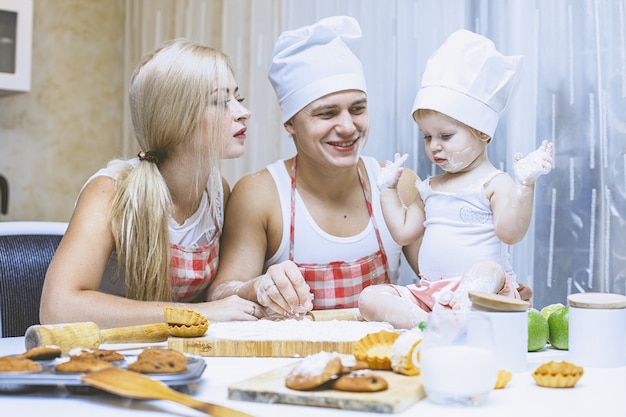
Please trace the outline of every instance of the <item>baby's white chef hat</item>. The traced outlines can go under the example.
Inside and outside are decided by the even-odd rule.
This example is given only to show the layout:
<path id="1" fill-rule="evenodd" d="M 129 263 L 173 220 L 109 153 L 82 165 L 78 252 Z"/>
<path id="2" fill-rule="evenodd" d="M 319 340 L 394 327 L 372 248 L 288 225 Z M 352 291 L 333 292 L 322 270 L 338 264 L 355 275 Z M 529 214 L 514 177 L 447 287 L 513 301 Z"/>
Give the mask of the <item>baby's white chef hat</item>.
<path id="1" fill-rule="evenodd" d="M 446 41 L 429 59 L 422 77 L 422 83 L 415 99 L 412 111 L 413 118 L 417 109 L 429 109 L 438 111 L 492 137 L 496 129 L 499 117 L 506 107 L 522 72 L 521 56 L 506 56 L 497 51 L 494 44 L 491 40 L 467 30 L 458 30 L 450 35 Z"/>
<path id="2" fill-rule="evenodd" d="M 362 64 L 351 48 L 361 37 L 361 28 L 354 18 L 346 16 L 335 16 L 322 19 L 311 25 L 282 33 L 276 42 L 270 64 L 268 77 L 277 95 L 281 109 L 281 120 L 284 124 L 300 110 L 317 99 L 331 93 L 346 90 L 360 90 L 366 92 L 366 84 Z"/>

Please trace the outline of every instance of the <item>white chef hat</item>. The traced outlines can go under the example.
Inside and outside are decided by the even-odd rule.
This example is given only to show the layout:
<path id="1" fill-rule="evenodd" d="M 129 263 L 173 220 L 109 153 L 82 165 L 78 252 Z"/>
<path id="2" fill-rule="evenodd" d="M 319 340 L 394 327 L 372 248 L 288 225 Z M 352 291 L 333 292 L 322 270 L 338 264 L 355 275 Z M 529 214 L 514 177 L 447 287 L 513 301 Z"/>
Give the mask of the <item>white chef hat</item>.
<path id="1" fill-rule="evenodd" d="M 522 71 L 521 56 L 506 56 L 497 51 L 494 44 L 491 40 L 467 30 L 457 30 L 446 41 L 429 59 L 422 77 L 422 83 L 415 99 L 412 111 L 413 118 L 417 109 L 429 109 L 438 111 L 486 134 L 493 137 L 500 115 L 506 107 Z"/>
<path id="2" fill-rule="evenodd" d="M 346 16 L 335 16 L 322 19 L 311 25 L 282 33 L 276 42 L 270 64 L 268 77 L 277 95 L 281 109 L 281 120 L 284 124 L 300 110 L 317 99 L 331 93 L 346 90 L 360 90 L 366 92 L 366 84 L 361 61 L 356 56 L 349 46 L 361 39 L 361 28 L 354 18 Z"/>

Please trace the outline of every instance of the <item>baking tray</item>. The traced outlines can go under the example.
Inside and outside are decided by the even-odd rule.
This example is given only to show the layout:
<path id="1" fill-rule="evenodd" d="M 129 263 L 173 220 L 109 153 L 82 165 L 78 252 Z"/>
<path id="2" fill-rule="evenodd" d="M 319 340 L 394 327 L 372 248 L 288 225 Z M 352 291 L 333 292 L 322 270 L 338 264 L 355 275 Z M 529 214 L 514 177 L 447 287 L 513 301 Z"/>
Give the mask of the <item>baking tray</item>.
<path id="1" fill-rule="evenodd" d="M 50 360 L 36 361 L 42 365 L 42 369 L 38 371 L 18 372 L 0 372 L 0 392 L 13 392 L 22 390 L 29 387 L 48 387 L 65 386 L 69 388 L 80 387 L 90 387 L 80 380 L 84 373 L 62 373 L 55 371 L 55 366 L 70 359 L 66 354 L 60 357 Z M 172 387 L 188 385 L 199 382 L 206 367 L 206 364 L 203 358 L 191 355 L 186 355 L 190 358 L 186 364 L 187 370 L 179 373 L 157 374 L 145 374 L 153 379 L 160 381 Z M 120 368 L 125 369 L 137 359 L 138 352 L 135 354 L 124 354 L 125 359 L 123 361 L 113 362 L 112 364 Z"/>

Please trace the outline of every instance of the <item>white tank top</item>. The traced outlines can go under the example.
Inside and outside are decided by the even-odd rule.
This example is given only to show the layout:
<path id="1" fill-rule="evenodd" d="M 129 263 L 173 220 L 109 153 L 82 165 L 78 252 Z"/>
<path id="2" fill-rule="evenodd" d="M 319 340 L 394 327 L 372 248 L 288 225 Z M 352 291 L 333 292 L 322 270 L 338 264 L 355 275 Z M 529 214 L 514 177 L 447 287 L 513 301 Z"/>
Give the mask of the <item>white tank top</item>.
<path id="1" fill-rule="evenodd" d="M 168 217 L 169 235 L 171 243 L 187 247 L 193 247 L 206 245 L 211 241 L 216 232 L 216 227 L 215 222 L 209 207 L 209 199 L 205 189 L 198 210 L 181 225 L 176 222 L 172 217 Z M 116 180 L 121 172 L 129 166 L 135 167 L 139 162 L 139 158 L 134 158 L 129 160 L 112 160 L 106 167 L 99 170 L 87 180 L 83 188 L 96 177 L 102 176 L 106 176 Z M 223 189 L 220 177 L 217 202 L 215 207 L 216 217 L 220 223 L 218 227 L 223 228 Z M 219 170 L 214 170 L 212 176 L 220 176 Z M 208 180 L 207 189 L 211 183 L 211 179 Z"/>
<path id="2" fill-rule="evenodd" d="M 420 274 L 432 281 L 442 278 L 460 277 L 471 264 L 481 260 L 491 260 L 501 265 L 512 279 L 516 278 L 511 266 L 508 246 L 501 242 L 495 234 L 493 216 L 490 204 L 484 193 L 484 184 L 494 177 L 504 173 L 499 171 L 458 193 L 451 193 L 434 191 L 430 185 L 430 177 L 416 184 L 425 205 L 425 231 L 418 258 Z"/>
<path id="3" fill-rule="evenodd" d="M 356 235 L 347 237 L 340 237 L 329 234 L 320 228 L 310 214 L 297 190 L 296 191 L 296 202 L 294 259 L 295 263 L 326 263 L 339 260 L 349 261 L 354 260 L 378 251 L 379 247 L 374 228 L 370 219 L 365 229 Z M 291 180 L 290 175 L 285 166 L 284 160 L 278 160 L 267 167 L 277 187 L 281 207 L 282 219 L 282 237 L 278 250 L 265 263 L 265 270 L 272 265 L 289 259 L 289 255 L 291 208 L 290 204 L 291 192 Z M 380 167 L 379 163 L 373 157 L 362 157 L 366 170 L 371 192 L 373 210 L 379 229 L 380 236 L 389 262 L 388 269 L 391 282 L 397 282 L 402 249 L 392 238 L 385 224 L 380 205 L 380 194 L 375 183 Z"/>
<path id="4" fill-rule="evenodd" d="M 170 244 L 192 249 L 201 247 L 209 244 L 217 232 L 216 223 L 210 209 L 208 194 L 205 189 L 198 210 L 181 225 L 176 222 L 170 215 L 168 219 L 168 227 Z M 106 267 L 100 286 L 100 291 L 110 294 L 121 296 L 125 296 L 125 280 L 123 275 L 117 273 L 117 254 L 113 250 Z M 138 157 L 128 160 L 112 160 L 106 167 L 99 170 L 86 181 L 81 190 L 96 177 L 105 176 L 117 180 L 121 172 L 130 166 L 135 167 L 139 162 Z M 223 190 L 220 173 L 215 169 L 211 176 L 220 175 L 220 180 L 216 181 L 219 185 L 218 197 L 214 208 L 215 212 L 215 218 L 219 223 L 219 230 L 223 230 Z M 211 184 L 211 179 L 208 180 L 207 189 Z"/>

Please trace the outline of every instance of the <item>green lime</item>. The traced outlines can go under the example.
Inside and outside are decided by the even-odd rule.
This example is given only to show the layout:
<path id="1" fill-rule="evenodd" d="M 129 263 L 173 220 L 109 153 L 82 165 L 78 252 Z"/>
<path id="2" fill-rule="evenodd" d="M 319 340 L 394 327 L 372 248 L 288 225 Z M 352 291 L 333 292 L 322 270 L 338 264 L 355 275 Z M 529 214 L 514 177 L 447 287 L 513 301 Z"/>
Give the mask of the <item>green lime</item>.
<path id="1" fill-rule="evenodd" d="M 562 306 L 562 307 L 552 312 L 548 318 L 549 332 L 549 342 L 555 349 L 566 350 L 568 349 L 568 324 L 569 306 Z"/>
<path id="2" fill-rule="evenodd" d="M 537 351 L 543 349 L 549 339 L 549 328 L 548 323 L 544 316 L 535 308 L 528 309 L 528 351 L 531 352 Z"/>
<path id="3" fill-rule="evenodd" d="M 541 310 L 541 314 L 548 320 L 550 314 L 556 310 L 562 307 L 564 307 L 564 305 L 560 303 L 554 303 L 556 304 L 551 304 L 546 306 L 542 309 Z"/>

